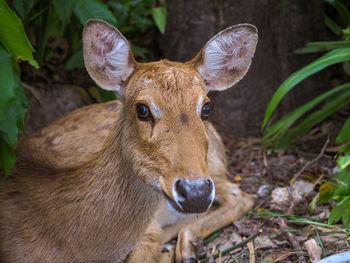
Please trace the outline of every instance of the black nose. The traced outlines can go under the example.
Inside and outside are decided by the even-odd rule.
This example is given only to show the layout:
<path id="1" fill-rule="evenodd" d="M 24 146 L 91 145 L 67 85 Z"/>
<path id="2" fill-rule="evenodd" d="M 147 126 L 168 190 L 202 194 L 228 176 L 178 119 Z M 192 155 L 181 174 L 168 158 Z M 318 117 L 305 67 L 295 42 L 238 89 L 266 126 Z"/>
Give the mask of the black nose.
<path id="1" fill-rule="evenodd" d="M 214 183 L 211 179 L 197 180 L 186 180 L 181 178 L 176 180 L 173 187 L 174 193 L 173 193 L 175 201 L 182 209 L 186 213 L 201 213 L 206 211 L 211 205 L 214 199 L 215 193 Z"/>

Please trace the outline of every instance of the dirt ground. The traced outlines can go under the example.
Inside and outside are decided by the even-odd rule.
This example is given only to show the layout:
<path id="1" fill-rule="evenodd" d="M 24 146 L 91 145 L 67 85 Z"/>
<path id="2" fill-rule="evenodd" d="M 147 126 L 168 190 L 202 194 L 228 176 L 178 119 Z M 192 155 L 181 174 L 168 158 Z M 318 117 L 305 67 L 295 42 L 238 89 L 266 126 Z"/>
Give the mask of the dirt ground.
<path id="1" fill-rule="evenodd" d="M 331 208 L 336 204 L 318 204 L 317 200 L 319 187 L 337 172 L 335 156 L 336 148 L 332 146 L 333 137 L 337 128 L 337 120 L 342 116 L 337 116 L 312 131 L 301 139 L 298 144 L 277 153 L 269 152 L 260 142 L 259 138 L 236 140 L 230 135 L 222 134 L 226 148 L 229 165 L 230 179 L 240 185 L 241 189 L 255 196 L 255 205 L 253 210 L 242 219 L 215 233 L 206 240 L 198 240 L 195 244 L 202 262 L 242 262 L 314 262 L 318 259 L 337 253 L 349 250 L 349 232 L 345 231 L 340 224 L 329 228 L 327 221 Z M 314 208 L 310 209 L 312 201 L 314 201 Z"/>

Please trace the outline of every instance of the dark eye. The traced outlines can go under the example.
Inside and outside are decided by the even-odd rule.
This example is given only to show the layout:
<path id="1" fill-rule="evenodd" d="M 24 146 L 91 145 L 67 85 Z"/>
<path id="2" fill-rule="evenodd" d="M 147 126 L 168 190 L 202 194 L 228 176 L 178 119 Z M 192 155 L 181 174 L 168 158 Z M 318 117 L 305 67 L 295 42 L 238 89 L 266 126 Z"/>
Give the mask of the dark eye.
<path id="1" fill-rule="evenodd" d="M 146 105 L 142 104 L 137 104 L 136 107 L 136 111 L 139 119 L 142 120 L 149 120 L 147 119 L 151 118 L 151 113 L 149 109 Z"/>
<path id="2" fill-rule="evenodd" d="M 208 102 L 209 103 L 205 103 L 202 108 L 201 115 L 201 119 L 203 120 L 207 120 L 209 116 L 210 110 L 210 103 Z"/>

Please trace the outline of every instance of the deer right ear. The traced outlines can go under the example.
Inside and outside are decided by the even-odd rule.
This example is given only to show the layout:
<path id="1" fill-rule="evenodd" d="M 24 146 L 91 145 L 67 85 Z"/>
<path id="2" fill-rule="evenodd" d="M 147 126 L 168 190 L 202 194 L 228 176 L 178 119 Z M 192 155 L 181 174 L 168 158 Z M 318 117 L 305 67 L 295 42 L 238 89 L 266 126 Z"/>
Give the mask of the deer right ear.
<path id="1" fill-rule="evenodd" d="M 122 34 L 116 29 L 104 21 L 96 19 L 91 19 L 85 24 L 83 32 L 83 43 L 84 59 L 87 70 L 92 78 L 98 85 L 107 90 L 115 91 L 119 96 L 123 96 L 123 84 L 133 71 L 135 67 L 136 63 L 134 59 L 128 42 Z"/>
<path id="2" fill-rule="evenodd" d="M 208 41 L 204 47 L 190 63 L 193 63 L 204 80 L 206 85 L 207 91 L 214 90 L 224 90 L 231 87 L 241 79 L 244 77 L 250 66 L 253 55 L 254 55 L 258 39 L 257 30 L 253 25 L 247 24 L 242 24 L 230 27 L 222 31 Z"/>

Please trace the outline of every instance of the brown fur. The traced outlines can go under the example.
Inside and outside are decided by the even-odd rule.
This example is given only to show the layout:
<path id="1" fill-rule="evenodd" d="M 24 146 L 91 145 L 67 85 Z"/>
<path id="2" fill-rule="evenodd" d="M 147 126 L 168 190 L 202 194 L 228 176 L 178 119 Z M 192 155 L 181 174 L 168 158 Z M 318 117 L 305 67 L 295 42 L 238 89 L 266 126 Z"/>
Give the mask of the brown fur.
<path id="1" fill-rule="evenodd" d="M 141 240 L 128 257 L 128 263 L 139 262 L 145 258 L 144 262 L 156 262 L 161 256 L 160 250 L 163 242 L 169 241 L 180 234 L 177 259 L 185 259 L 187 255 L 193 256 L 194 250 L 190 242 L 200 236 L 205 237 L 243 215 L 253 206 L 252 197 L 239 190 L 237 186 L 229 182 L 226 177 L 227 166 L 224 147 L 220 138 L 213 126 L 209 124 L 208 169 L 216 187 L 216 204 L 208 213 L 180 220 L 169 210 L 164 199 L 156 214 L 156 221 L 152 222 L 146 231 Z M 119 115 L 121 102 L 117 101 L 112 101 L 107 103 L 85 106 L 58 119 L 42 130 L 32 135 L 21 139 L 20 146 L 29 152 L 36 153 L 36 161 L 40 162 L 40 156 L 45 155 L 48 165 L 69 169 L 76 167 L 90 161 L 103 146 L 107 138 L 112 131 L 111 125 Z M 171 262 L 171 258 L 163 254 L 164 262 Z M 79 156 L 79 158 L 71 158 L 71 156 Z M 200 227 L 204 223 L 204 230 Z"/>
<path id="2" fill-rule="evenodd" d="M 60 149 L 65 142 L 44 129 L 39 137 L 21 140 L 17 151 L 18 159 L 8 181 L 3 180 L 0 184 L 0 263 L 31 262 L 121 262 L 134 247 L 135 256 L 129 258 L 139 258 L 151 242 L 158 242 L 156 238 L 147 239 L 146 229 L 150 230 L 151 222 L 163 194 L 170 200 L 174 199 L 173 186 L 177 179 L 202 180 L 209 178 L 207 155 L 209 141 L 208 122 L 201 119 L 198 109 L 199 97 L 203 98 L 203 105 L 210 100 L 206 95 L 210 89 L 225 89 L 240 79 L 248 69 L 254 52 L 257 39 L 256 30 L 252 25 L 239 25 L 223 31 L 211 40 L 215 45 L 210 45 L 193 60 L 187 63 L 178 63 L 165 60 L 143 64 L 138 63 L 133 59 L 129 45 L 121 34 L 105 22 L 98 20 L 91 20 L 85 25 L 83 38 L 85 63 L 92 78 L 105 89 L 115 90 L 122 97 L 121 104 L 99 106 L 113 108 L 115 119 L 104 125 L 97 115 L 96 126 L 87 141 L 76 139 L 83 135 L 77 128 L 80 116 L 73 113 L 55 123 L 67 123 L 68 131 L 72 136 L 69 140 L 77 149 Z M 154 119 L 138 119 L 136 109 L 138 104 L 155 105 L 161 109 L 160 118 L 153 109 Z M 95 140 L 103 147 L 88 150 L 85 158 L 75 152 L 84 154 L 84 144 Z M 86 160 L 74 162 L 68 161 L 66 157 Z M 193 206 L 186 211 L 197 211 Z M 104 134 L 97 140 L 98 133 Z M 81 120 L 90 122 L 88 117 Z M 46 148 L 54 149 L 46 152 Z M 42 143 L 49 145 L 42 147 Z"/>

